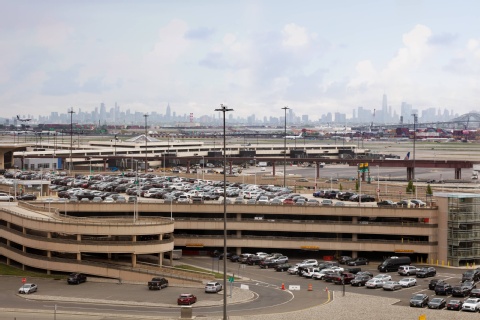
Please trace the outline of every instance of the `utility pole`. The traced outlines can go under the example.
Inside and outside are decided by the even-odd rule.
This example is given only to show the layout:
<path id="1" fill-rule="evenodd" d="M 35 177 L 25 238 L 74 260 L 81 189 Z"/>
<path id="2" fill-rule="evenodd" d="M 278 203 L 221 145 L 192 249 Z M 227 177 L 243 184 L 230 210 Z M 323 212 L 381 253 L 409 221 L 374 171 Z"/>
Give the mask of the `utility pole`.
<path id="1" fill-rule="evenodd" d="M 284 170 L 283 174 L 284 176 L 283 186 L 285 189 L 286 185 L 286 119 L 287 119 L 286 115 L 287 111 L 289 108 L 290 107 L 286 106 L 282 108 L 284 111 Z"/>
<path id="2" fill-rule="evenodd" d="M 75 113 L 73 110 L 73 106 L 68 112 L 70 115 L 71 120 L 70 129 L 70 157 L 69 169 L 68 171 L 70 176 L 72 168 L 73 164 L 72 156 L 73 142 L 73 114 Z"/>
<path id="3" fill-rule="evenodd" d="M 145 122 L 145 173 L 147 173 L 148 167 L 147 169 L 148 157 L 148 144 L 147 127 L 147 122 L 148 114 L 144 114 Z"/>

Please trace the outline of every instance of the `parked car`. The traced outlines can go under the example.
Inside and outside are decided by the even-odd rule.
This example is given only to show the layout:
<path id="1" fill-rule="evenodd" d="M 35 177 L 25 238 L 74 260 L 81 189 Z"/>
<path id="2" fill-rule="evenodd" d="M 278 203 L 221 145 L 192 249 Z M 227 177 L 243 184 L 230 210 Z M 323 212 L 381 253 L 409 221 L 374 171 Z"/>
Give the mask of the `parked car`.
<path id="1" fill-rule="evenodd" d="M 85 282 L 86 282 L 87 278 L 84 274 L 80 273 L 72 273 L 68 276 L 67 280 L 67 283 L 70 284 L 79 284 Z"/>
<path id="2" fill-rule="evenodd" d="M 398 269 L 398 274 L 404 276 L 416 275 L 417 269 L 415 266 L 410 266 L 406 265 L 408 266 L 400 266 Z"/>
<path id="3" fill-rule="evenodd" d="M 351 266 L 364 265 L 368 265 L 369 263 L 368 259 L 362 257 L 358 257 L 354 259 L 347 262 L 347 265 Z"/>
<path id="4" fill-rule="evenodd" d="M 474 281 L 470 280 L 466 281 L 465 281 L 461 283 L 461 286 L 466 288 L 470 291 L 476 288 L 476 283 Z"/>
<path id="5" fill-rule="evenodd" d="M 205 286 L 205 292 L 208 293 L 216 293 L 222 290 L 222 286 L 219 282 L 215 282 L 211 281 L 212 282 L 208 282 Z"/>
<path id="6" fill-rule="evenodd" d="M 471 289 L 470 296 L 471 297 L 475 297 L 480 298 L 480 289 L 473 289 L 472 291 Z"/>
<path id="7" fill-rule="evenodd" d="M 418 270 L 417 269 L 416 276 L 417 278 L 421 278 L 432 277 L 436 275 L 436 269 L 433 267 L 425 267 Z"/>
<path id="8" fill-rule="evenodd" d="M 388 281 L 383 284 L 383 290 L 388 290 L 392 291 L 399 290 L 403 287 L 402 286 L 399 282 L 393 281 Z"/>
<path id="9" fill-rule="evenodd" d="M 437 284 L 442 283 L 446 282 L 445 281 L 438 279 L 434 279 L 430 280 L 430 281 L 428 286 L 430 290 L 434 290 Z"/>
<path id="10" fill-rule="evenodd" d="M 366 282 L 365 286 L 368 288 L 382 288 L 384 284 L 384 281 L 380 279 L 370 279 L 370 280 Z"/>
<path id="11" fill-rule="evenodd" d="M 290 267 L 288 270 L 287 268 L 287 273 L 293 275 L 297 274 L 298 272 L 298 266 L 294 266 Z"/>
<path id="12" fill-rule="evenodd" d="M 415 208 L 415 204 L 409 200 L 402 200 L 398 202 L 397 203 L 397 207 Z"/>
<path id="13" fill-rule="evenodd" d="M 255 255 L 247 258 L 246 263 L 249 265 L 259 265 L 263 260 L 264 259 L 256 255 Z"/>
<path id="14" fill-rule="evenodd" d="M 292 265 L 287 263 L 285 263 L 277 265 L 274 267 L 276 271 L 280 272 L 287 271 L 290 267 L 291 269 Z"/>
<path id="15" fill-rule="evenodd" d="M 35 292 L 37 292 L 38 288 L 39 287 L 35 284 L 25 283 L 27 284 L 23 284 L 22 287 L 19 288 L 18 293 L 23 294 L 29 294 Z"/>
<path id="16" fill-rule="evenodd" d="M 385 282 L 388 281 L 392 281 L 392 277 L 390 275 L 384 274 L 379 274 L 377 275 L 376 276 L 372 278 L 375 279 L 379 279 Z"/>
<path id="17" fill-rule="evenodd" d="M 366 275 L 358 275 L 349 283 L 353 286 L 365 286 L 367 282 L 371 279 L 372 279 L 370 276 Z"/>
<path id="18" fill-rule="evenodd" d="M 319 206 L 320 204 L 320 202 L 318 200 L 314 199 L 309 199 L 306 203 L 307 206 Z"/>
<path id="19" fill-rule="evenodd" d="M 260 268 L 265 269 L 274 268 L 278 263 L 272 260 L 264 260 L 259 263 Z"/>
<path id="20" fill-rule="evenodd" d="M 278 264 L 282 264 L 287 263 L 289 259 L 288 258 L 287 256 L 282 256 L 278 257 L 272 260 L 274 262 Z"/>
<path id="21" fill-rule="evenodd" d="M 480 280 L 480 272 L 477 270 L 468 270 L 462 274 L 462 282 L 472 280 L 470 281 L 475 281 L 475 282 Z"/>
<path id="22" fill-rule="evenodd" d="M 197 302 L 197 298 L 195 295 L 188 293 L 183 293 L 185 294 L 180 294 L 180 295 L 177 300 L 177 304 L 180 305 L 190 305 Z"/>
<path id="23" fill-rule="evenodd" d="M 451 285 L 447 283 L 438 283 L 435 287 L 435 294 L 438 295 L 449 295 L 451 294 L 453 289 Z"/>
<path id="24" fill-rule="evenodd" d="M 446 300 L 443 298 L 438 298 L 436 297 L 429 301 L 428 306 L 429 309 L 441 309 L 445 308 L 446 304 Z"/>
<path id="25" fill-rule="evenodd" d="M 390 200 L 384 200 L 377 202 L 377 206 L 380 207 L 397 207 L 397 203 L 394 202 Z"/>
<path id="26" fill-rule="evenodd" d="M 446 308 L 448 310 L 453 310 L 457 311 L 461 310 L 461 309 L 463 305 L 463 301 L 461 300 L 452 299 L 447 303 Z"/>
<path id="27" fill-rule="evenodd" d="M 1 194 L 0 192 L 0 201 L 6 201 L 10 202 L 15 200 L 13 196 L 7 194 L 2 192 Z"/>
<path id="28" fill-rule="evenodd" d="M 476 312 L 480 310 L 480 298 L 470 298 L 466 300 L 465 300 L 462 306 L 461 310 L 464 311 L 469 311 Z"/>
<path id="29" fill-rule="evenodd" d="M 403 286 L 401 287 L 409 287 L 417 285 L 417 282 L 416 278 L 404 278 L 400 280 L 399 279 L 399 283 Z"/>
<path id="30" fill-rule="evenodd" d="M 353 258 L 349 256 L 341 256 L 338 260 L 339 264 L 346 264 L 350 261 L 354 259 Z"/>
<path id="31" fill-rule="evenodd" d="M 412 199 L 410 200 L 415 206 L 416 207 L 426 207 L 426 203 L 421 200 L 417 199 Z"/>
<path id="32" fill-rule="evenodd" d="M 345 203 L 340 201 L 336 201 L 338 202 L 335 202 L 334 206 L 345 206 Z"/>
<path id="33" fill-rule="evenodd" d="M 18 196 L 17 195 L 17 200 L 28 201 L 32 201 L 37 199 L 36 195 L 32 194 L 26 194 Z"/>
<path id="34" fill-rule="evenodd" d="M 471 291 L 472 290 L 467 287 L 466 287 L 458 285 L 457 286 L 453 286 L 452 291 L 451 293 L 452 297 L 465 297 L 469 295 Z"/>
<path id="35" fill-rule="evenodd" d="M 341 274 L 333 279 L 333 283 L 336 284 L 350 284 L 352 280 L 356 279 L 355 278 L 355 275 L 351 273 L 341 273 Z"/>
<path id="36" fill-rule="evenodd" d="M 410 307 L 418 307 L 422 308 L 428 305 L 429 300 L 429 296 L 425 294 L 415 294 L 411 297 L 410 302 Z"/>
<path id="37" fill-rule="evenodd" d="M 322 199 L 321 205 L 324 206 L 331 206 L 333 205 L 333 201 L 329 199 L 324 199 L 323 201 Z"/>

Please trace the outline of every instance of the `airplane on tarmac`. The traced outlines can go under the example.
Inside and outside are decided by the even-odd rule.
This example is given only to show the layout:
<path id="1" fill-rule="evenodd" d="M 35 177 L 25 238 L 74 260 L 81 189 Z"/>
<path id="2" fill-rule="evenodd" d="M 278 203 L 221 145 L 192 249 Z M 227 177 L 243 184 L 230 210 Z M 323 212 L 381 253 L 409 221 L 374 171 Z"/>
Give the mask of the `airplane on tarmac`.
<path id="1" fill-rule="evenodd" d="M 17 116 L 17 119 L 22 122 L 27 122 L 33 120 L 30 118 L 20 118 L 18 114 Z"/>
<path id="2" fill-rule="evenodd" d="M 303 132 L 302 132 L 297 136 L 285 136 L 285 139 L 289 139 L 294 140 L 298 139 L 303 138 Z"/>

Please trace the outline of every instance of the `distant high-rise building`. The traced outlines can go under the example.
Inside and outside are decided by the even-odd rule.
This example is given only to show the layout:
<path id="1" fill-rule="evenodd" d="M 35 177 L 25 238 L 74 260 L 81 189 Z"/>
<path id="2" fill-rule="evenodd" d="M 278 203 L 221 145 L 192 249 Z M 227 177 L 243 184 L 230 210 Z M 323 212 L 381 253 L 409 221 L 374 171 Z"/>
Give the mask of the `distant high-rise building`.
<path id="1" fill-rule="evenodd" d="M 387 95 L 385 94 L 383 94 L 382 105 L 382 110 L 381 115 L 382 113 L 382 117 L 381 121 L 384 123 L 388 122 L 388 112 Z"/>
<path id="2" fill-rule="evenodd" d="M 169 104 L 167 104 L 166 113 L 165 115 L 166 119 L 170 119 L 171 117 L 171 109 Z"/>

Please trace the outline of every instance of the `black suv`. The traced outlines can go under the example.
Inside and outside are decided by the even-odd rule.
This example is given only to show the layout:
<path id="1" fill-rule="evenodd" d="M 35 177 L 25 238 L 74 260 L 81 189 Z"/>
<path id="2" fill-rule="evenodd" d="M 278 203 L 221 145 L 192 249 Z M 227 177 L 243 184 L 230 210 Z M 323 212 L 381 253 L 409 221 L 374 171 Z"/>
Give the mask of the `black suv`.
<path id="1" fill-rule="evenodd" d="M 472 281 L 476 282 L 476 281 L 480 280 L 480 272 L 477 270 L 468 270 L 462 274 L 462 282 L 467 281 Z"/>
<path id="2" fill-rule="evenodd" d="M 447 283 L 437 283 L 437 284 L 435 287 L 435 294 L 438 295 L 449 295 L 452 293 L 453 289 L 451 285 Z"/>
<path id="3" fill-rule="evenodd" d="M 421 278 L 432 277 L 436 275 L 436 269 L 432 267 L 425 267 L 418 270 L 417 269 L 416 276 L 417 278 Z"/>
<path id="4" fill-rule="evenodd" d="M 78 273 L 73 273 L 71 274 L 70 274 L 67 280 L 67 283 L 70 284 L 78 284 L 84 282 L 86 282 L 87 278 L 84 274 Z"/>

